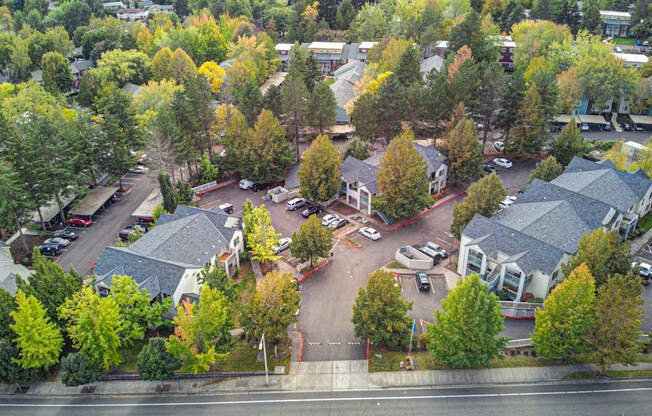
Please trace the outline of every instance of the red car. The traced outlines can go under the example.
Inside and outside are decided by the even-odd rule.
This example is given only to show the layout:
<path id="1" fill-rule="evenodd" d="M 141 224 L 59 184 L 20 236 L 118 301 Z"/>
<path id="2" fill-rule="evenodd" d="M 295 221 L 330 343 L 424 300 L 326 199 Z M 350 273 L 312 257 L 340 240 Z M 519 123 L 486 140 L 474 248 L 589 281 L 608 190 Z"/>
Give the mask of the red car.
<path id="1" fill-rule="evenodd" d="M 76 226 L 87 227 L 91 225 L 91 220 L 78 217 L 76 218 L 71 218 L 69 221 L 70 224 Z"/>

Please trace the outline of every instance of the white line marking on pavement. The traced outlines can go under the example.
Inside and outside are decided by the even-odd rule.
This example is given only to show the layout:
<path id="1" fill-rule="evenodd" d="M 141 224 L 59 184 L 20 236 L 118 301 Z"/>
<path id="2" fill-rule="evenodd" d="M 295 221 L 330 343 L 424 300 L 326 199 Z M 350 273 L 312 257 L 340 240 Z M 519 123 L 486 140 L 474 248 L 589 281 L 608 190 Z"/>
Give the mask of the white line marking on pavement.
<path id="1" fill-rule="evenodd" d="M 485 398 L 541 396 L 596 394 L 647 391 L 652 391 L 652 387 L 647 388 L 633 388 L 617 389 L 570 391 L 532 392 L 506 393 L 468 394 L 456 394 L 440 395 L 408 396 L 366 397 L 337 397 L 315 398 L 283 399 L 225 401 L 160 403 L 102 403 L 82 404 L 68 403 L 56 404 L 46 403 L 42 404 L 36 403 L 0 403 L 0 408 L 5 407 L 87 407 L 91 408 L 98 407 L 142 407 L 171 406 L 205 406 L 228 405 L 267 404 L 302 403 L 335 402 L 364 401 L 422 400 L 461 399 Z"/>

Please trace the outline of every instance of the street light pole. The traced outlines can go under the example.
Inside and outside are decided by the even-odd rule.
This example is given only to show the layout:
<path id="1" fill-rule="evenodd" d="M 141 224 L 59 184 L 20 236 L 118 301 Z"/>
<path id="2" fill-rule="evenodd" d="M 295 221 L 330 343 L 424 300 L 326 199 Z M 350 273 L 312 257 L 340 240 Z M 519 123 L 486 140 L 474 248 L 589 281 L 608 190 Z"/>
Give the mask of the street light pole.
<path id="1" fill-rule="evenodd" d="M 265 371 L 266 381 L 266 385 L 269 386 L 268 369 L 266 353 L 265 338 L 264 333 L 261 338 L 261 340 L 259 344 L 259 350 L 263 349 L 264 357 Z"/>

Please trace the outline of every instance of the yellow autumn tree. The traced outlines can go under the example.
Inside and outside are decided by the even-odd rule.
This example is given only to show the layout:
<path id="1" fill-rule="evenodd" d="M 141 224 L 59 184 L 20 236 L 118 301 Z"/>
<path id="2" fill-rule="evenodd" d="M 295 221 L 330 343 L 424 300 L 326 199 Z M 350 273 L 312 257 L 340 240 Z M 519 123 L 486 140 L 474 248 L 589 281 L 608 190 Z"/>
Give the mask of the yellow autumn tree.
<path id="1" fill-rule="evenodd" d="M 216 63 L 213 61 L 208 61 L 203 64 L 199 68 L 198 72 L 206 77 L 210 82 L 211 87 L 211 91 L 215 94 L 219 94 L 222 85 L 226 76 L 226 72 Z"/>

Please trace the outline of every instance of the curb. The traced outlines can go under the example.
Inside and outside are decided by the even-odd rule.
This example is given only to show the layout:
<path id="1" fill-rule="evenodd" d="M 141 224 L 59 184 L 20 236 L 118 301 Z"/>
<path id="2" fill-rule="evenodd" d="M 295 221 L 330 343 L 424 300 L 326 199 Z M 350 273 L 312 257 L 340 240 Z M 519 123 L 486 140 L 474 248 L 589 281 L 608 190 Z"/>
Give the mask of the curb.
<path id="1" fill-rule="evenodd" d="M 229 181 L 216 186 L 216 187 L 212 188 L 196 193 L 196 198 L 197 202 L 201 201 L 203 197 L 200 197 L 206 193 L 231 185 L 236 183 L 239 181 L 236 179 L 233 180 Z"/>
<path id="2" fill-rule="evenodd" d="M 319 266 L 311 270 L 302 276 L 302 278 L 297 280 L 299 283 L 303 282 L 306 277 L 316 271 L 324 267 L 329 264 L 329 260 L 326 260 L 326 262 Z"/>
<path id="3" fill-rule="evenodd" d="M 354 248 L 359 249 L 363 246 L 362 245 L 358 246 L 356 246 L 351 243 L 344 238 L 346 237 L 340 237 L 339 239 L 346 244 Z"/>
<path id="4" fill-rule="evenodd" d="M 387 232 L 391 232 L 396 230 L 410 223 L 415 220 L 434 209 L 458 197 L 463 194 L 467 191 L 468 187 L 458 193 L 453 195 L 452 195 L 440 201 L 434 205 L 430 208 L 425 210 L 413 217 L 396 226 L 393 228 L 384 230 Z"/>

